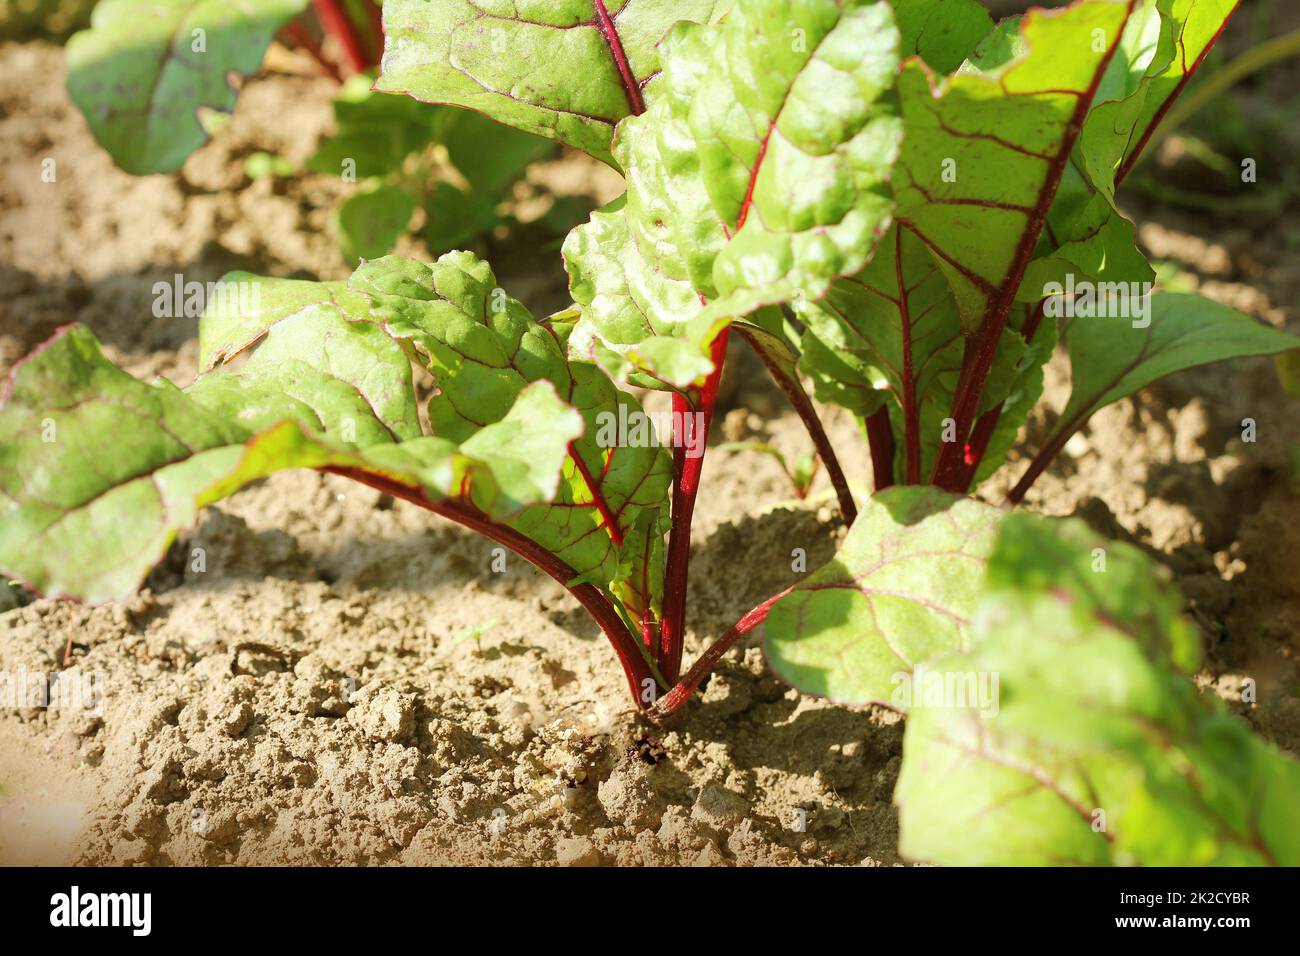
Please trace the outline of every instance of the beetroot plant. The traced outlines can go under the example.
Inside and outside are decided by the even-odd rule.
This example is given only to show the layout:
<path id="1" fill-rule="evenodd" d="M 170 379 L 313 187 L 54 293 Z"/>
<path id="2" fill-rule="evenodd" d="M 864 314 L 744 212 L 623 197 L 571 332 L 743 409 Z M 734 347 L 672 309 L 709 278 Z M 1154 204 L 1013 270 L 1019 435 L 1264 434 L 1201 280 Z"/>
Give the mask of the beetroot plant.
<path id="1" fill-rule="evenodd" d="M 574 307 L 545 319 L 532 316 L 473 254 L 452 252 L 429 264 L 389 256 L 362 263 L 346 283 L 228 276 L 200 325 L 200 376 L 187 388 L 139 382 L 107 363 L 88 329 L 66 327 L 15 370 L 0 418 L 0 566 L 42 593 L 101 602 L 129 595 L 201 508 L 281 468 L 306 467 L 350 477 L 462 524 L 523 556 L 565 586 L 610 639 L 637 708 L 662 721 L 682 708 L 729 646 L 762 624 L 769 665 L 794 687 L 852 705 L 881 704 L 910 713 L 898 796 L 905 854 L 941 862 L 1296 863 L 1300 769 L 1194 691 L 1198 641 L 1165 577 L 1135 550 L 1098 540 L 1080 524 L 1016 515 L 969 495 L 1003 463 L 1043 388 L 1043 364 L 1060 343 L 1070 354 L 1073 393 L 1055 429 L 1012 486 L 1015 504 L 1095 411 L 1169 374 L 1216 360 L 1293 351 L 1299 341 L 1205 298 L 1159 292 L 1115 193 L 1234 11 L 1230 0 L 1087 0 L 995 24 L 974 0 L 623 0 L 386 0 L 380 90 L 476 110 L 502 123 L 585 151 L 623 172 L 627 192 L 570 233 L 564 247 Z M 836 558 L 748 612 L 683 674 L 691 526 L 729 338 L 752 346 L 803 419 L 850 529 Z M 871 449 L 876 493 L 858 507 L 806 391 L 857 416 Z M 671 394 L 671 436 L 638 429 L 646 411 L 625 383 Z M 412 383 L 412 363 L 430 372 L 437 388 L 422 410 Z"/>
<path id="2" fill-rule="evenodd" d="M 239 94 L 231 78 L 256 73 L 273 38 L 311 54 L 324 72 L 341 83 L 334 105 L 336 132 L 320 143 L 305 168 L 356 184 L 356 189 L 337 209 L 333 223 L 344 257 L 350 264 L 389 253 L 415 221 L 428 248 L 438 254 L 467 246 L 507 221 L 497 209 L 531 163 L 549 157 L 557 145 L 462 109 L 432 107 L 406 98 L 376 95 L 369 89 L 383 43 L 378 0 L 266 0 L 254 4 L 203 0 L 103 0 L 96 6 L 90 28 L 72 37 L 67 48 L 69 96 L 119 168 L 137 175 L 174 172 L 227 121 Z M 250 177 L 294 174 L 296 166 L 282 157 L 257 152 L 245 165 Z M 588 209 L 557 204 L 542 222 L 563 235 Z M 342 59 L 337 63 L 321 46 L 326 37 Z"/>

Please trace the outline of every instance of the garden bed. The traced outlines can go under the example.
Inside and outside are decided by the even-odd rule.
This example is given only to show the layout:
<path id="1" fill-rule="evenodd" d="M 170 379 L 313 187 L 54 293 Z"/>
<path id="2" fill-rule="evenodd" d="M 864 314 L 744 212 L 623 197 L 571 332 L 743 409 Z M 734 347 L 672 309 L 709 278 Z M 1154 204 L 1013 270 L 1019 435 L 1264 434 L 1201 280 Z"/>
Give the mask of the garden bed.
<path id="1" fill-rule="evenodd" d="M 767 672 L 753 636 L 727 659 L 675 729 L 655 732 L 629 712 L 623 676 L 600 634 L 561 587 L 513 557 L 495 574 L 491 543 L 380 493 L 329 476 L 299 471 L 280 474 L 207 511 L 131 604 L 96 608 L 40 600 L 0 612 L 0 671 L 96 674 L 106 692 L 102 715 L 39 709 L 0 712 L 0 863 L 289 864 L 453 863 L 898 864 L 893 791 L 901 755 L 902 720 L 889 710 L 848 711 L 796 693 Z M 231 126 L 173 177 L 133 178 L 113 168 L 57 84 L 41 89 L 30 77 L 62 75 L 61 49 L 34 41 L 0 48 L 0 374 L 65 322 L 84 322 L 103 340 L 109 358 L 134 374 L 190 381 L 197 367 L 197 320 L 152 316 L 152 285 L 161 280 L 215 280 L 230 269 L 321 279 L 348 275 L 327 229 L 329 210 L 346 187 L 326 177 L 248 181 L 243 157 L 267 149 L 301 159 L 329 124 L 331 86 L 287 60 L 247 87 Z M 1265 361 L 1240 361 L 1182 374 L 1102 411 L 1028 496 L 1028 507 L 1050 514 L 1080 514 L 1106 535 L 1140 544 L 1174 571 L 1210 653 L 1199 679 L 1284 750 L 1300 752 L 1300 582 L 1294 572 L 1300 517 L 1290 450 L 1300 443 L 1300 424 Z M 695 530 L 689 657 L 756 603 L 789 583 L 791 549 L 806 548 L 809 568 L 828 560 L 843 532 L 823 476 L 803 503 L 767 456 L 711 454 Z M 1291 331 L 1299 330 L 1295 236 L 1221 227 L 1203 217 L 1140 205 L 1129 209 L 1151 258 L 1176 263 L 1201 292 Z M 736 353 L 722 394 L 723 439 L 763 438 L 790 453 L 807 450 L 801 426 L 757 364 Z M 540 315 L 567 303 L 557 255 L 538 272 L 528 236 L 501 239 L 491 257 L 503 285 Z M 608 200 L 609 176 L 592 162 L 569 156 L 532 175 Z M 862 449 L 848 415 L 823 411 L 839 447 Z M 1069 389 L 1064 362 L 1048 366 L 1048 406 L 1061 408 Z M 850 477 L 871 473 L 864 448 L 843 462 Z M 41 183 L 42 158 L 58 159 L 58 183 Z M 1258 442 L 1241 442 L 1241 419 L 1257 420 Z M 1023 465 L 982 491 L 994 501 Z M 1246 677 L 1257 682 L 1257 703 L 1239 701 Z M 1030 446 L 1042 439 L 1045 421 L 1029 423 Z M 206 568 L 193 570 L 192 549 L 203 548 Z"/>

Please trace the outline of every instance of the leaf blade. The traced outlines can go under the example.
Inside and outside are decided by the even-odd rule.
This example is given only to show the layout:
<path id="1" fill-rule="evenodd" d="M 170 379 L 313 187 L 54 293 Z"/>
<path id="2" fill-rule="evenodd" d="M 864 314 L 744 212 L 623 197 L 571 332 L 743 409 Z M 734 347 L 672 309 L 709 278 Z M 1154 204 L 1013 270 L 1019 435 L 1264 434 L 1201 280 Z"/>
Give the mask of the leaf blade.
<path id="1" fill-rule="evenodd" d="M 238 96 L 228 81 L 228 73 L 252 74 L 259 68 L 265 51 L 278 27 L 306 8 L 307 0 L 261 0 L 257 3 L 229 3 L 212 0 L 106 0 L 95 8 L 90 29 L 74 35 L 68 43 L 68 90 L 71 99 L 87 119 L 93 133 L 122 169 L 137 175 L 173 172 L 209 138 L 197 114 L 200 107 L 230 113 Z"/>
<path id="2" fill-rule="evenodd" d="M 774 673 L 800 690 L 850 705 L 880 704 L 905 709 L 896 698 L 899 676 L 926 660 L 966 646 L 968 625 L 983 581 L 999 513 L 992 507 L 921 486 L 898 486 L 876 494 L 865 506 L 834 560 L 800 583 L 768 612 L 763 650 Z"/>
<path id="3" fill-rule="evenodd" d="M 634 111 L 633 103 L 641 85 L 659 69 L 656 44 L 677 20 L 708 20 L 717 4 L 714 0 L 625 0 L 611 16 L 597 0 L 565 0 L 559 3 L 471 3 L 466 0 L 445 0 L 434 5 L 417 0 L 392 0 L 384 4 L 385 52 L 377 89 L 467 107 L 524 131 L 571 145 L 611 163 L 610 145 L 617 122 Z M 625 84 L 615 47 L 626 62 L 636 89 Z"/>

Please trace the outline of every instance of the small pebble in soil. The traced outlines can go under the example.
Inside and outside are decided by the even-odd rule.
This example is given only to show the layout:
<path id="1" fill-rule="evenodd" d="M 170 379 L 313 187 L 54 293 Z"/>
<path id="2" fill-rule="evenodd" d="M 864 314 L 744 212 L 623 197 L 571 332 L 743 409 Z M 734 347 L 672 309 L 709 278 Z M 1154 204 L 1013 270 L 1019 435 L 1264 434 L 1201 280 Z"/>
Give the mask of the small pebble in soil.
<path id="1" fill-rule="evenodd" d="M 592 841 L 586 837 L 561 838 L 556 845 L 556 858 L 559 865 L 569 867 L 590 867 L 599 866 L 603 862 L 600 852 Z"/>

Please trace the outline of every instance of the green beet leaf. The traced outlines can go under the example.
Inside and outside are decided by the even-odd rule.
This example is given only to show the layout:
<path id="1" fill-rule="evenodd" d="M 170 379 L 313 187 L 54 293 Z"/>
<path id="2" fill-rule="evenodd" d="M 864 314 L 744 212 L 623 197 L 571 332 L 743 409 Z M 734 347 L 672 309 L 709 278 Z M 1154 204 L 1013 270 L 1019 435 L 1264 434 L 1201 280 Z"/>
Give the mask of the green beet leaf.
<path id="1" fill-rule="evenodd" d="M 920 56 L 930 68 L 939 73 L 951 73 L 961 65 L 991 30 L 993 24 L 986 6 L 975 0 L 891 0 L 902 39 L 903 54 Z"/>
<path id="2" fill-rule="evenodd" d="M 1127 260 L 1111 247 L 1132 244 L 1132 229 L 1101 197 L 1089 215 L 1058 198 L 1058 188 L 1077 177 L 1069 163 L 1080 129 L 1130 14 L 1130 5 L 1109 0 L 1085 0 L 1066 9 L 1004 21 L 980 42 L 951 77 L 937 78 L 916 58 L 904 62 L 897 87 L 906 134 L 892 180 L 897 222 L 865 269 L 834 281 L 825 296 L 795 302 L 795 311 L 806 324 L 801 369 L 813 378 L 819 399 L 843 404 L 862 418 L 886 406 L 895 442 L 894 478 L 910 482 L 934 480 L 942 453 L 950 443 L 967 450 L 965 467 L 949 465 L 948 487 L 964 489 L 991 473 L 1001 462 L 1042 389 L 1042 367 L 1054 346 L 1054 330 L 1032 311 L 1044 293 L 1029 284 L 1064 276 L 1074 260 L 1087 261 L 1086 275 L 1100 271 L 1097 261 L 1131 264 L 1133 258 L 1149 273 L 1135 249 Z M 956 434 L 955 407 L 962 371 L 984 329 L 1002 327 L 967 434 Z M 906 4 L 899 7 L 905 44 L 918 48 L 925 35 L 923 11 Z M 958 31 L 946 36 L 950 46 L 930 55 L 946 66 L 971 43 Z M 1065 226 L 1099 229 L 1070 246 Z M 1062 246 L 1041 247 L 1055 236 L 1054 223 L 1062 228 Z"/>
<path id="3" fill-rule="evenodd" d="M 334 100 L 335 132 L 321 143 L 307 162 L 308 169 L 328 175 L 343 176 L 356 181 L 389 175 L 400 170 L 407 157 L 422 150 L 434 140 L 436 127 L 440 121 L 440 109 L 403 97 L 373 92 L 369 76 L 358 75 L 345 82 Z"/>
<path id="4" fill-rule="evenodd" d="M 103 0 L 94 10 L 91 28 L 72 37 L 67 46 L 69 96 L 88 122 L 96 138 L 122 169 L 137 175 L 173 172 L 209 138 L 199 113 L 203 108 L 229 114 L 238 96 L 228 80 L 231 73 L 250 75 L 260 67 L 265 51 L 277 29 L 305 8 L 308 0 L 262 0 L 233 3 L 223 0 Z"/>
<path id="5" fill-rule="evenodd" d="M 371 189 L 359 191 L 347 199 L 336 212 L 336 223 L 344 258 L 354 265 L 363 259 L 378 258 L 392 251 L 400 237 L 405 235 L 417 207 L 416 198 L 399 185 L 383 184 Z"/>
<path id="6" fill-rule="evenodd" d="M 989 564 L 988 591 L 971 625 L 973 650 L 933 662 L 913 677 L 902 767 L 894 801 L 899 805 L 901 850 L 910 859 L 950 865 L 1296 865 L 1300 860 L 1300 833 L 1292 822 L 1300 790 L 1300 766 L 1257 738 L 1214 697 L 1202 697 L 1186 674 L 1197 658 L 1198 636 L 1178 614 L 1180 600 L 1163 575 L 1137 550 L 1097 538 L 1078 521 L 1060 522 L 1017 513 L 1006 519 Z"/>
<path id="7" fill-rule="evenodd" d="M 1010 307 L 1089 108 L 1130 14 L 1131 4 L 1112 0 L 1087 0 L 1059 11 L 1034 11 L 1020 23 L 1004 24 L 993 36 L 1010 44 L 1010 53 L 988 40 L 954 76 L 936 84 L 926 68 L 913 62 L 905 65 L 899 79 L 899 94 L 907 132 L 894 181 L 899 223 L 929 246 L 952 287 L 965 325 L 973 331 L 989 316 Z"/>
<path id="8" fill-rule="evenodd" d="M 353 469 L 400 484 L 435 500 L 472 488 L 471 505 L 503 519 L 556 493 L 569 444 L 582 432 L 581 417 L 561 402 L 551 385 L 538 383 L 520 391 L 508 414 L 458 446 L 441 438 L 419 437 L 399 442 L 379 417 L 393 415 L 393 427 L 410 432 L 413 402 L 394 395 L 381 411 L 368 412 L 367 397 L 382 393 L 386 385 L 371 379 L 376 343 L 370 330 L 355 329 L 364 342 L 349 343 L 336 314 L 316 306 L 268 333 L 267 379 L 247 368 L 232 382 L 220 370 L 185 393 L 163 380 L 153 386 L 137 381 L 105 360 L 93 335 L 82 326 L 68 326 L 14 370 L 0 421 L 0 569 L 43 593 L 97 602 L 127 597 L 161 558 L 179 530 L 192 526 L 200 509 L 273 472 L 290 467 Z M 376 443 L 345 442 L 353 419 L 356 436 Z M 290 365 L 274 361 L 275 354 L 297 356 Z"/>
<path id="9" fill-rule="evenodd" d="M 1081 136 L 1079 158 L 1091 184 L 1112 200 L 1118 179 L 1122 179 L 1143 149 L 1171 100 L 1181 91 L 1220 34 L 1241 0 L 1142 0 L 1099 91 L 1098 102 L 1090 114 Z"/>
<path id="10" fill-rule="evenodd" d="M 889 488 L 871 498 L 833 560 L 801 582 L 768 613 L 764 649 L 770 666 L 778 676 L 804 692 L 855 705 L 878 703 L 906 710 L 908 702 L 898 699 L 898 691 L 917 664 L 969 646 L 969 625 L 982 589 L 1000 515 L 999 510 L 970 499 L 961 499 L 927 486 Z"/>
<path id="11" fill-rule="evenodd" d="M 912 484 L 928 478 L 943 441 L 960 370 L 966 339 L 955 299 L 936 261 L 915 233 L 895 227 L 886 237 L 872 262 L 856 276 L 836 281 L 822 301 L 796 303 L 795 312 L 805 325 L 801 368 L 813 380 L 818 399 L 842 405 L 864 419 L 886 402 L 895 436 L 895 476 Z M 1006 400 L 1032 405 L 1042 393 L 1041 365 L 1050 353 L 1050 334 L 1040 334 L 1031 355 L 1016 330 L 1005 334 L 984 394 L 982 411 Z M 988 464 L 996 466 L 1015 434 L 1000 432 Z"/>
<path id="12" fill-rule="evenodd" d="M 432 253 L 441 254 L 461 248 L 501 223 L 503 218 L 497 212 L 497 197 L 470 194 L 443 180 L 434 184 L 425 197 L 424 205 L 427 216 L 427 222 L 423 231 L 424 240 Z"/>
<path id="13" fill-rule="evenodd" d="M 657 44 L 673 24 L 682 20 L 706 21 L 727 4 L 712 0 L 530 0 L 520 3 L 509 0 L 438 0 L 388 0 L 383 7 L 386 44 L 378 89 L 407 94 L 419 100 L 470 107 L 498 121 L 533 134 L 568 144 L 610 162 L 613 131 L 619 120 L 644 108 L 643 86 L 659 69 Z"/>
<path id="14" fill-rule="evenodd" d="M 834 278 L 860 270 L 889 222 L 892 204 L 886 184 L 903 133 L 890 91 L 899 56 L 899 36 L 888 4 L 818 0 L 793 7 L 773 0 L 740 0 L 721 25 L 680 24 L 662 44 L 663 73 L 648 85 L 649 111 L 621 123 L 614 152 L 628 179 L 628 194 L 571 234 L 564 248 L 573 294 L 591 330 L 580 341 L 595 340 L 646 376 L 669 386 L 687 385 L 700 376 L 712 340 L 728 323 L 770 305 L 823 295 Z"/>
<path id="15" fill-rule="evenodd" d="M 1191 293 L 1156 293 L 1147 304 L 1148 315 L 1133 318 L 1076 315 L 1065 323 L 1065 337 L 1069 350 L 1072 373 L 1072 394 L 1046 447 L 1059 449 L 1099 409 L 1172 373 L 1231 358 L 1285 353 L 1300 347 L 1300 339 L 1263 324 L 1231 308 Z"/>
<path id="16" fill-rule="evenodd" d="M 447 108 L 440 111 L 434 127 L 435 136 L 447 149 L 448 157 L 475 193 L 487 196 L 499 196 L 521 177 L 530 164 L 547 158 L 555 152 L 555 144 L 501 125 L 472 110 Z"/>
<path id="17" fill-rule="evenodd" d="M 1136 248 L 1134 227 L 1116 209 L 1115 196 L 1119 183 L 1134 165 L 1167 107 L 1198 68 L 1240 0 L 1142 0 L 1136 6 L 1101 82 L 1052 207 L 1046 230 L 1022 287 L 1022 300 L 1035 302 L 1048 282 L 1062 282 L 1066 274 L 1096 282 L 1151 282 L 1153 274 Z"/>
<path id="18" fill-rule="evenodd" d="M 391 256 L 362 265 L 353 276 L 349 288 L 369 299 L 371 315 L 435 377 L 439 389 L 427 406 L 433 433 L 458 443 L 508 413 L 515 394 L 527 384 L 546 379 L 584 419 L 584 432 L 575 442 L 559 493 L 552 504 L 530 508 L 511 518 L 511 525 L 572 565 L 583 579 L 604 585 L 620 578 L 624 569 L 639 553 L 658 554 L 635 540 L 637 530 L 646 531 L 642 512 L 657 516 L 666 504 L 672 464 L 665 449 L 649 444 L 619 443 L 619 422 L 633 424 L 645 415 L 635 398 L 616 389 L 608 377 L 593 364 L 568 359 L 569 322 L 538 322 L 498 285 L 488 265 L 467 253 L 448 253 L 431 266 Z"/>

